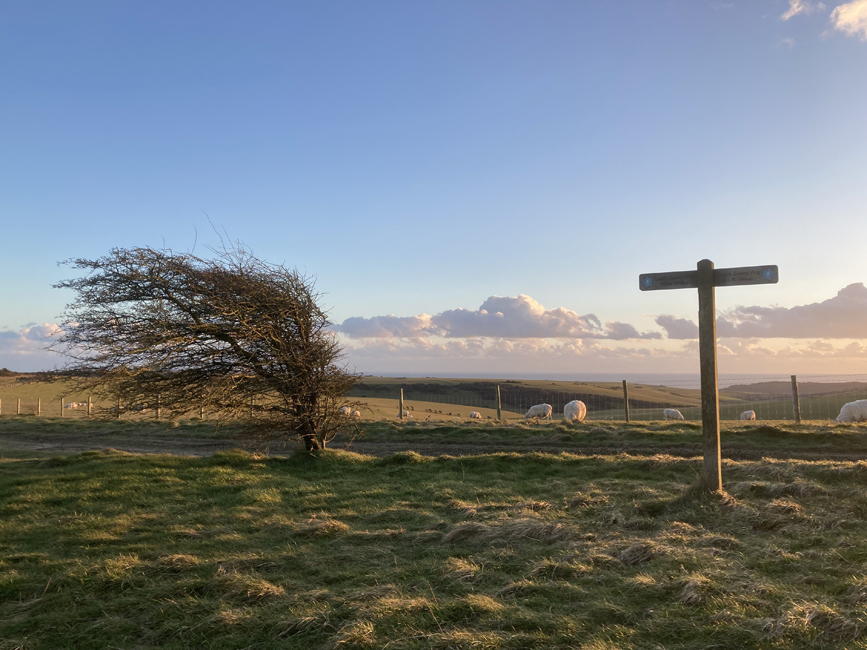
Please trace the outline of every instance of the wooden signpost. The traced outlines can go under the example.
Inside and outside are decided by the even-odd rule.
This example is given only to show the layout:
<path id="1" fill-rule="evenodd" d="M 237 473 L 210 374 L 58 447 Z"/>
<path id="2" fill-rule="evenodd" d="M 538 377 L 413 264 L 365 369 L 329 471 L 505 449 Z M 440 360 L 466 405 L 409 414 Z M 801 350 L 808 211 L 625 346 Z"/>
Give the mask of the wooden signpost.
<path id="1" fill-rule="evenodd" d="M 696 271 L 640 274 L 639 285 L 641 291 L 693 288 L 698 290 L 699 313 L 698 317 L 700 362 L 703 445 L 704 456 L 702 478 L 703 485 L 710 491 L 722 490 L 719 414 L 715 305 L 715 287 L 761 284 L 774 284 L 778 282 L 778 269 L 777 265 L 715 269 L 712 261 L 706 259 L 698 262 Z"/>

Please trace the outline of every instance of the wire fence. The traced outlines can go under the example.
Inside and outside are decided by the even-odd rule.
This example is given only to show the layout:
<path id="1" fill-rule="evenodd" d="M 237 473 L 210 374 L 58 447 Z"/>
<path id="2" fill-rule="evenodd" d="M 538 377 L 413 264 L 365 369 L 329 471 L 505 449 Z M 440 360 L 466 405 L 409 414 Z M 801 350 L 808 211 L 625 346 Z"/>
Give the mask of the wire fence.
<path id="1" fill-rule="evenodd" d="M 517 381 L 490 382 L 459 385 L 450 391 L 429 392 L 409 384 L 402 388 L 404 409 L 416 419 L 467 418 L 473 410 L 484 419 L 498 418 L 505 419 L 523 418 L 532 405 L 547 404 L 552 407 L 552 419 L 563 418 L 565 404 L 575 400 L 583 402 L 587 409 L 586 420 L 656 421 L 681 418 L 686 421 L 701 421 L 701 392 L 698 379 L 668 380 L 664 384 L 628 383 L 574 382 L 574 389 L 565 387 L 566 382 L 552 382 L 551 388 L 530 388 Z M 788 375 L 761 377 L 727 378 L 726 385 L 719 393 L 720 420 L 798 420 L 827 421 L 836 419 L 845 403 L 867 399 L 867 375 L 811 375 L 798 378 Z M 391 395 L 377 394 L 395 400 L 395 416 L 399 413 L 400 388 L 392 388 Z"/>
<path id="2" fill-rule="evenodd" d="M 686 421 L 701 421 L 701 393 L 698 379 L 667 379 L 663 382 L 527 382 L 516 380 L 407 384 L 402 387 L 393 381 L 388 385 L 372 385 L 369 377 L 349 398 L 372 405 L 362 414 L 373 419 L 399 417 L 401 389 L 403 396 L 403 411 L 417 420 L 467 419 L 473 411 L 483 419 L 522 419 L 532 406 L 546 403 L 552 407 L 552 419 L 563 418 L 564 406 L 575 400 L 583 402 L 587 411 L 585 420 L 657 421 L 666 419 L 666 410 L 675 411 Z M 747 376 L 726 378 L 719 395 L 720 420 L 742 420 L 742 414 L 752 412 L 756 420 L 797 420 L 814 421 L 835 420 L 845 403 L 867 399 L 867 374 L 861 375 L 804 375 L 794 380 L 790 375 Z M 0 416 L 35 416 L 79 419 L 89 417 L 160 418 L 155 404 L 125 405 L 78 396 L 39 395 L 35 386 L 16 395 L 14 386 L 0 391 Z M 190 416 L 208 417 L 196 405 L 190 404 Z"/>

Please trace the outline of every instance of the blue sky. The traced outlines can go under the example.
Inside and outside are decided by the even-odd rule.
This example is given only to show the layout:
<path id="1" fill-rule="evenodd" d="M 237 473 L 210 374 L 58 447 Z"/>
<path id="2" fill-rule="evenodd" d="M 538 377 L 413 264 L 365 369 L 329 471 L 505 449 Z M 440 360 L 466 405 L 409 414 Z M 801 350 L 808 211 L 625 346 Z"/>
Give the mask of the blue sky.
<path id="1" fill-rule="evenodd" d="M 767 328 L 722 340 L 721 371 L 861 372 L 867 355 L 858 327 L 843 337 L 821 328 L 827 314 L 790 309 L 831 300 L 845 287 L 867 281 L 863 250 L 867 227 L 867 0 L 821 3 L 803 0 L 579 2 L 153 2 L 5 3 L 0 6 L 0 216 L 2 222 L 0 366 L 26 370 L 54 365 L 33 343 L 54 324 L 69 296 L 49 286 L 69 273 L 55 263 L 69 257 L 98 257 L 114 246 L 153 246 L 200 252 L 220 242 L 210 223 L 266 259 L 315 274 L 334 321 L 476 312 L 491 297 L 528 296 L 538 305 L 660 334 L 660 339 L 597 339 L 572 330 L 566 337 L 423 328 L 407 336 L 380 328 L 377 336 L 354 337 L 352 327 L 343 327 L 352 362 L 362 371 L 464 372 L 570 370 L 688 371 L 696 364 L 693 341 L 674 337 L 656 321 L 662 314 L 694 321 L 697 301 L 692 291 L 639 293 L 638 273 L 692 268 L 704 257 L 721 266 L 779 264 L 781 280 L 776 286 L 721 289 L 716 293 L 720 312 L 778 305 L 792 319 L 814 313 L 818 326 L 809 331 Z M 856 290 L 846 317 L 858 322 L 867 307 Z"/>

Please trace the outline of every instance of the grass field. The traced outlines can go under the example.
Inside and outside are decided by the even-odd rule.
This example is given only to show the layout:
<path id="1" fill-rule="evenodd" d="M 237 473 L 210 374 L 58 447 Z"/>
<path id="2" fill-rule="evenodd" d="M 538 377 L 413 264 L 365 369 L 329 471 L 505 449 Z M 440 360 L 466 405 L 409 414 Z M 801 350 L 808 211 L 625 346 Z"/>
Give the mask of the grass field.
<path id="1" fill-rule="evenodd" d="M 483 445 L 489 449 L 534 446 L 547 452 L 424 456 L 408 451 L 378 457 L 341 451 L 271 457 L 229 450 L 202 457 L 96 451 L 61 456 L 14 447 L 29 432 L 35 438 L 159 440 L 169 449 L 186 439 L 232 445 L 239 432 L 198 423 L 106 422 L 15 417 L 0 420 L 0 510 L 0 648 L 396 648 L 587 648 L 866 648 L 867 466 L 867 426 L 735 425 L 722 434 L 731 451 L 757 452 L 766 459 L 724 461 L 723 474 L 729 496 L 703 497 L 693 489 L 701 459 L 665 454 L 700 450 L 699 427 L 690 423 L 597 425 L 391 422 L 362 423 L 368 447 Z M 607 446 L 633 454 L 579 452 Z M 783 458 L 799 451 L 815 460 Z"/>

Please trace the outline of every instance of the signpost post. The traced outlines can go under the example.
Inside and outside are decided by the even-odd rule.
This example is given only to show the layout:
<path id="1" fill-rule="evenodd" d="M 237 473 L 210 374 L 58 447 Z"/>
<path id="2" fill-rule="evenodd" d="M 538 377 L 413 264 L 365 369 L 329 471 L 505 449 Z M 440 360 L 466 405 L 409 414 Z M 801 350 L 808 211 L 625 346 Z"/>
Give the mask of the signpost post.
<path id="1" fill-rule="evenodd" d="M 715 269 L 712 261 L 704 259 L 697 263 L 697 271 L 640 274 L 639 287 L 641 291 L 693 288 L 698 290 L 699 315 L 698 320 L 701 381 L 701 396 L 704 462 L 703 460 L 702 484 L 710 491 L 722 490 L 719 414 L 715 305 L 715 287 L 761 284 L 774 284 L 778 282 L 778 269 L 777 265 Z"/>

